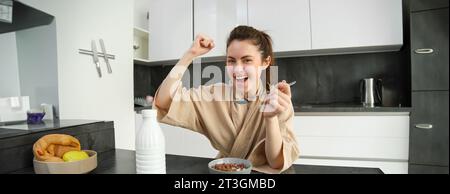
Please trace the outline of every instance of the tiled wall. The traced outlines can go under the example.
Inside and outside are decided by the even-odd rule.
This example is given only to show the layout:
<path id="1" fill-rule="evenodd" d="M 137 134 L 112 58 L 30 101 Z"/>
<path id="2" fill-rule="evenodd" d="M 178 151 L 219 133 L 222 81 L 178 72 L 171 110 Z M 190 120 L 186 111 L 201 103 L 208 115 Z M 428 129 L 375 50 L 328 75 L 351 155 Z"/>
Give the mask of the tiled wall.
<path id="1" fill-rule="evenodd" d="M 292 88 L 293 100 L 294 105 L 332 103 L 358 103 L 360 97 L 359 86 L 359 80 L 370 77 L 383 79 L 384 89 L 384 106 L 410 106 L 410 68 L 407 51 L 404 47 L 403 51 L 395 52 L 343 55 L 321 56 L 288 58 L 276 59 L 279 74 L 278 76 L 280 80 L 297 81 L 297 84 Z M 157 67 L 150 67 L 135 65 L 135 96 L 154 95 L 157 88 L 173 66 Z M 224 62 L 220 63 L 210 63 L 201 65 L 203 68 L 208 65 L 214 65 L 220 67 L 224 72 Z M 206 82 L 210 79 L 203 79 L 202 83 Z M 192 73 L 192 66 L 190 70 Z"/>

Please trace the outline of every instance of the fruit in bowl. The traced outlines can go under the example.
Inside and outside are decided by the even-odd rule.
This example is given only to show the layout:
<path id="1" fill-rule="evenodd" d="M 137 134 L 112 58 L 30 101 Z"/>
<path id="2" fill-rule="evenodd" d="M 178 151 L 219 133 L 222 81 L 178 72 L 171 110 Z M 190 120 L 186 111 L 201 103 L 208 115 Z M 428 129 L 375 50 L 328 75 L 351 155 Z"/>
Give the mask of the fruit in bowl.
<path id="1" fill-rule="evenodd" d="M 82 174 L 87 173 L 93 170 L 97 167 L 97 154 L 95 151 L 87 150 L 81 150 L 81 146 L 79 140 L 72 136 L 61 134 L 50 134 L 52 135 L 47 135 L 39 139 L 33 146 L 33 151 L 34 157 L 33 161 L 35 173 L 40 174 Z"/>
<path id="2" fill-rule="evenodd" d="M 62 158 L 64 161 L 65 162 L 73 162 L 86 159 L 90 157 L 89 156 L 85 151 L 69 151 L 64 154 Z"/>

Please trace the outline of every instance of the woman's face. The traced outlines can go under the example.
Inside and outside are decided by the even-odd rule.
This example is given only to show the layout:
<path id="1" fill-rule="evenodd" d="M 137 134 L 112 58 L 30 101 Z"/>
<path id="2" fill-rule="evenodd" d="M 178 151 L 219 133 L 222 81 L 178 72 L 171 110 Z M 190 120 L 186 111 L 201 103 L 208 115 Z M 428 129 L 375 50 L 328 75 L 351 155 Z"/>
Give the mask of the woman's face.
<path id="1" fill-rule="evenodd" d="M 256 93 L 257 87 L 259 87 L 259 82 L 262 71 L 267 68 L 270 61 L 270 57 L 263 61 L 261 53 L 258 47 L 254 45 L 248 40 L 241 41 L 237 40 L 232 41 L 227 49 L 227 60 L 226 65 L 227 73 L 233 84 L 238 94 L 249 94 L 251 95 Z"/>

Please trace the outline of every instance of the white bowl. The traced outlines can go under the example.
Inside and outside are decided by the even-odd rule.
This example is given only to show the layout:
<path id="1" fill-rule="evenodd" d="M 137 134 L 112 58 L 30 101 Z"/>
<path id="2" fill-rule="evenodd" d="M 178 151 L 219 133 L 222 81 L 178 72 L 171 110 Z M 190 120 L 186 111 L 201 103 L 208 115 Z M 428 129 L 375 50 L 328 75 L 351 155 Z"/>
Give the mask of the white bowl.
<path id="1" fill-rule="evenodd" d="M 247 160 L 238 158 L 221 158 L 212 161 L 208 163 L 209 172 L 212 174 L 250 174 L 253 166 L 251 162 Z M 219 164 L 227 164 L 229 163 L 240 164 L 244 164 L 245 168 L 241 171 L 224 171 L 218 170 L 214 168 L 214 165 Z"/>

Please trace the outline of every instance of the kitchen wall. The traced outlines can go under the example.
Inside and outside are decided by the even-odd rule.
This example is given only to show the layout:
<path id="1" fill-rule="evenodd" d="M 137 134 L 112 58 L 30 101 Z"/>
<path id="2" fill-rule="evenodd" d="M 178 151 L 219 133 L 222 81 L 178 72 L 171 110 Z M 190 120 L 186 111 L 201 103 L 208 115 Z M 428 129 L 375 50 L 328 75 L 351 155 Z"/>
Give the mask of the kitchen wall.
<path id="1" fill-rule="evenodd" d="M 58 89 L 58 74 L 56 44 L 56 24 L 54 20 L 50 25 L 33 28 L 16 32 L 18 53 L 19 69 L 21 88 L 21 95 L 26 96 L 30 96 L 30 107 L 38 107 L 43 103 L 55 105 L 56 114 L 58 115 L 59 108 Z"/>
<path id="2" fill-rule="evenodd" d="M 371 77 L 383 79 L 384 89 L 384 106 L 394 107 L 399 106 L 410 107 L 410 66 L 406 56 L 408 51 L 403 50 L 395 52 L 343 55 L 282 58 L 276 60 L 280 80 L 297 81 L 297 84 L 293 86 L 292 90 L 293 106 L 300 106 L 306 104 L 327 104 L 331 105 L 340 104 L 357 104 L 359 100 L 359 79 Z M 173 66 L 157 67 L 151 67 L 135 65 L 134 73 L 135 79 L 135 96 L 139 97 L 147 95 L 154 95 L 161 82 L 170 71 Z M 224 73 L 224 62 L 217 62 L 202 64 L 202 68 L 210 65 L 219 66 Z M 210 80 L 208 79 L 203 79 L 202 84 Z M 192 72 L 192 65 L 189 70 Z"/>
<path id="3" fill-rule="evenodd" d="M 19 71 L 17 58 L 16 35 L 14 32 L 10 33 L 0 34 L 0 97 L 5 97 L 20 96 L 20 90 Z"/>
<path id="4" fill-rule="evenodd" d="M 1 49 L 0 58 L 0 97 L 23 96 L 29 96 L 31 109 L 39 107 L 42 103 L 51 104 L 55 106 L 56 115 L 58 115 L 58 106 L 59 102 L 58 95 L 58 75 L 56 45 L 56 25 L 54 21 L 52 24 L 0 35 L 0 45 Z"/>
<path id="5" fill-rule="evenodd" d="M 21 0 L 26 4 L 54 16 L 57 28 L 56 33 L 57 38 L 56 51 L 58 55 L 57 63 L 58 75 L 58 89 L 60 112 L 60 119 L 78 119 L 114 121 L 116 148 L 125 149 L 134 149 L 134 131 L 133 92 L 133 74 L 132 70 L 133 52 L 133 13 L 134 1 L 110 0 L 75 0 Z M 103 78 L 98 77 L 92 57 L 78 53 L 78 49 L 90 49 L 91 40 L 95 40 L 97 44 L 97 49 L 101 49 L 98 42 L 100 38 L 104 39 L 107 52 L 117 57 L 110 61 L 113 73 L 107 73 L 104 61 L 100 59 Z"/>
<path id="6" fill-rule="evenodd" d="M 359 104 L 360 93 L 359 90 L 359 81 L 364 78 L 370 78 L 370 77 L 382 79 L 384 87 L 383 102 L 383 106 L 392 107 L 411 107 L 411 77 L 410 52 L 410 43 L 409 0 L 404 0 L 403 3 L 403 46 L 400 51 L 395 52 L 373 53 L 342 55 L 313 56 L 301 57 L 277 58 L 276 63 L 279 73 L 278 77 L 280 80 L 285 79 L 288 81 L 297 81 L 297 84 L 292 88 L 293 100 L 293 105 L 299 107 L 306 104 L 315 104 L 333 106 L 345 106 Z M 154 95 L 157 89 L 165 77 L 173 66 L 159 66 L 153 67 L 134 65 L 134 91 L 135 97 L 142 97 L 146 95 Z M 208 65 L 212 65 L 220 67 L 224 73 L 224 62 L 216 62 L 203 64 L 202 68 Z M 202 84 L 210 80 L 208 79 L 203 79 Z M 189 70 L 192 72 L 192 65 Z"/>

